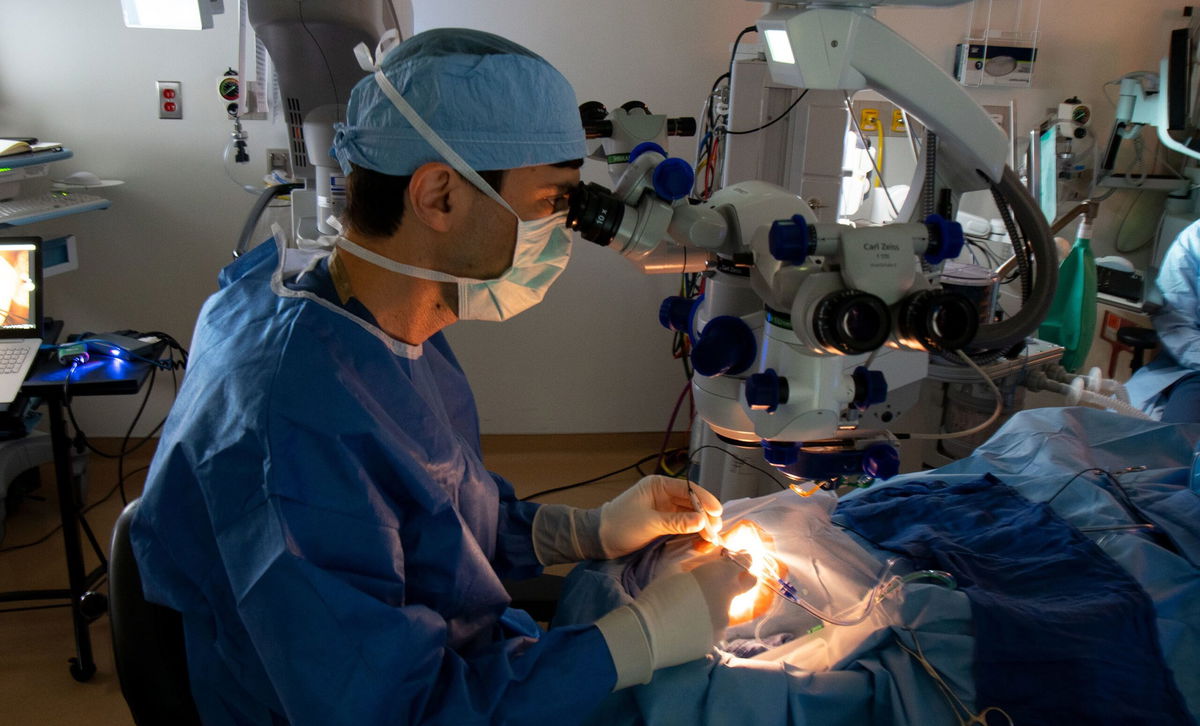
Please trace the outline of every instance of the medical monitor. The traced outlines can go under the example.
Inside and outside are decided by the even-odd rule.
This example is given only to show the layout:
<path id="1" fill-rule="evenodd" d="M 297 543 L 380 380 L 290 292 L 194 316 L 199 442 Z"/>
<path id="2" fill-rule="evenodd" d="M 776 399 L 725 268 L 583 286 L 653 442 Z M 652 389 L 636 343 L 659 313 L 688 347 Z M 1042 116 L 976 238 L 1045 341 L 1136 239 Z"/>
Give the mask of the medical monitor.
<path id="1" fill-rule="evenodd" d="M 1167 103 L 1168 129 L 1175 131 L 1185 131 L 1190 125 L 1192 106 L 1192 63 L 1195 53 L 1195 44 L 1189 28 L 1172 30 L 1168 55 Z"/>
<path id="2" fill-rule="evenodd" d="M 1037 188 L 1039 205 L 1048 222 L 1054 222 L 1057 216 L 1057 181 L 1058 177 L 1057 164 L 1057 124 L 1046 122 L 1040 126 L 1038 140 L 1037 167 L 1038 181 Z"/>
<path id="3" fill-rule="evenodd" d="M 42 306 L 40 259 L 40 237 L 0 237 L 0 338 L 27 338 L 41 336 Z"/>

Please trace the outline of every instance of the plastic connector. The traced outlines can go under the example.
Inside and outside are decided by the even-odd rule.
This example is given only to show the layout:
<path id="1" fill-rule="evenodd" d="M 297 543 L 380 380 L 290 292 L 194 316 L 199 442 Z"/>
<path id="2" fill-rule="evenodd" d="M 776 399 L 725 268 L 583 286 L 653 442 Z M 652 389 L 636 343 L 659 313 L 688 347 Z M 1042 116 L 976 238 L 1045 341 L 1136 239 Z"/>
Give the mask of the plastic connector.
<path id="1" fill-rule="evenodd" d="M 869 108 L 865 108 L 861 110 L 859 127 L 864 132 L 874 132 L 879 130 L 880 126 L 880 117 L 878 109 Z"/>
<path id="2" fill-rule="evenodd" d="M 56 353 L 58 362 L 65 366 L 78 365 L 89 361 L 89 354 L 87 350 L 87 344 L 82 341 L 62 345 L 58 347 Z"/>

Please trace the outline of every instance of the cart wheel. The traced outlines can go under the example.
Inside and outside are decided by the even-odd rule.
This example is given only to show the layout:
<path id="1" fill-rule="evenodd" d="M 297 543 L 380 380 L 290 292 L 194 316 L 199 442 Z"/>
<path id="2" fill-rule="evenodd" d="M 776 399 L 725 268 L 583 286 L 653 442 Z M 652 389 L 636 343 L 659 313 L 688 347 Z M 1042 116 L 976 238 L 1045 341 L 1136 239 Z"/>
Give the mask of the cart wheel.
<path id="1" fill-rule="evenodd" d="M 80 599 L 80 614 L 90 623 L 103 616 L 108 612 L 108 599 L 106 595 L 102 593 L 93 591 L 88 591 L 83 594 Z"/>

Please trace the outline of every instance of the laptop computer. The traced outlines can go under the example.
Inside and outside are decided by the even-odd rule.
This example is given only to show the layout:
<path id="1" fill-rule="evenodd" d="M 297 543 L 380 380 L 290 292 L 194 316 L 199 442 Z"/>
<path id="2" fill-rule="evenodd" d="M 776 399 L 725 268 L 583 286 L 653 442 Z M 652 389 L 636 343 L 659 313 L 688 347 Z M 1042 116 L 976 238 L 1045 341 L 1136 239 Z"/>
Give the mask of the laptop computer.
<path id="1" fill-rule="evenodd" d="M 40 251 L 41 237 L 0 237 L 0 406 L 12 403 L 37 356 L 37 352 L 42 342 L 43 328 Z"/>

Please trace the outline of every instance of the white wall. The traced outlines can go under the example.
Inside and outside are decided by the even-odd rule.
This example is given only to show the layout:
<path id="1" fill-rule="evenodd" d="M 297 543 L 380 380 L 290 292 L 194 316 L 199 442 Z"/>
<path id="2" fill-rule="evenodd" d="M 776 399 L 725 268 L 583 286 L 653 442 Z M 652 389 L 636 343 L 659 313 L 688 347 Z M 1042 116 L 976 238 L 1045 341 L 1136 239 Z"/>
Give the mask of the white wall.
<path id="1" fill-rule="evenodd" d="M 128 182 L 104 192 L 114 201 L 111 210 L 27 228 L 46 237 L 72 231 L 79 239 L 81 269 L 46 281 L 48 312 L 68 321 L 68 330 L 163 329 L 187 341 L 202 301 L 211 292 L 253 198 L 226 179 L 220 156 L 231 130 L 214 90 L 217 77 L 236 60 L 237 29 L 232 14 L 220 15 L 209 33 L 124 29 L 118 0 L 0 0 L 6 33 L 0 48 L 0 133 L 59 139 L 75 150 L 76 158 L 51 167 L 55 176 L 83 169 Z M 684 381 L 678 363 L 670 358 L 670 335 L 656 324 L 657 303 L 676 286 L 676 279 L 644 277 L 611 253 L 580 242 L 571 265 L 543 305 L 506 324 L 457 324 L 449 334 L 475 387 L 486 432 L 570 432 L 655 430 L 662 427 Z M 416 30 L 447 25 L 475 27 L 506 35 L 545 55 L 574 83 L 580 100 L 599 100 L 613 107 L 631 99 L 644 100 L 656 113 L 695 115 L 714 77 L 723 71 L 733 37 L 761 13 L 764 5 L 743 0 L 455 0 L 414 0 L 412 16 Z M 1042 46 L 1035 89 L 973 92 L 983 102 L 1017 101 L 1020 128 L 1029 128 L 1048 106 L 1074 93 L 1093 103 L 1101 129 L 1111 123 L 1111 110 L 1099 92 L 1102 82 L 1156 63 L 1180 5 L 1164 0 L 1048 0 L 1042 16 Z M 966 9 L 886 9 L 878 15 L 946 68 L 966 25 Z M 77 402 L 84 429 L 96 435 L 122 434 L 137 401 L 107 398 Z M 154 112 L 154 80 L 183 81 L 185 119 L 160 122 Z M 248 122 L 254 171 L 265 165 L 263 148 L 282 145 L 283 129 L 264 122 Z M 170 403 L 167 395 L 156 396 L 146 418 L 157 421 Z M 603 167 L 592 161 L 584 178 L 607 182 Z M 691 158 L 692 141 L 671 144 L 673 153 Z"/>

